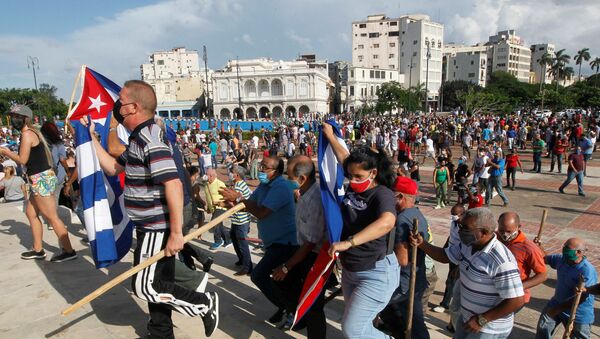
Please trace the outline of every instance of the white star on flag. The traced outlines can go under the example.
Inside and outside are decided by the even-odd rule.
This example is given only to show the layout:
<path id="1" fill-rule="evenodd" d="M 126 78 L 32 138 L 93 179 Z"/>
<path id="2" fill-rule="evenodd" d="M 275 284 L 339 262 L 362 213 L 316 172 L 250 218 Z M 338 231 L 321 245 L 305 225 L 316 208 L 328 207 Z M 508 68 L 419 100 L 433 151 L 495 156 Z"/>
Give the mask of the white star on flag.
<path id="1" fill-rule="evenodd" d="M 101 98 L 101 94 L 99 94 L 97 98 L 89 97 L 89 98 L 92 103 L 89 107 L 88 109 L 92 109 L 92 108 L 96 109 L 100 114 L 100 108 L 105 105 L 107 105 L 106 103 L 102 102 Z"/>

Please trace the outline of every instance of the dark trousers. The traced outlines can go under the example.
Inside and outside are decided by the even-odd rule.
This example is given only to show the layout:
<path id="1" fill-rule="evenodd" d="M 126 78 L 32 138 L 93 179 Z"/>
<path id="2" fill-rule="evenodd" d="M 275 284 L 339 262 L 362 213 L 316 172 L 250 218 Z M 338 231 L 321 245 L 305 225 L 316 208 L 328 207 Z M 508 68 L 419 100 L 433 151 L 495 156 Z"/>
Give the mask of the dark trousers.
<path id="1" fill-rule="evenodd" d="M 185 288 L 174 283 L 175 267 L 175 256 L 165 258 L 139 272 L 132 277 L 132 288 L 135 295 L 144 300 L 148 301 L 148 307 L 151 319 L 147 326 L 151 338 L 174 338 L 171 316 L 173 308 L 184 314 L 192 316 L 202 315 L 206 312 L 209 301 L 206 295 Z M 134 254 L 134 267 L 151 256 L 163 250 L 169 237 L 169 231 L 161 231 L 147 232 L 137 231 L 137 244 Z M 170 295 L 174 298 L 167 300 L 163 300 L 160 295 Z"/>
<path id="2" fill-rule="evenodd" d="M 384 322 L 385 326 L 391 333 L 394 338 L 404 338 L 406 329 L 406 319 L 408 304 L 408 295 L 401 295 L 397 300 L 394 296 L 390 303 L 380 314 L 380 319 Z M 429 339 L 430 337 L 428 330 L 425 324 L 422 301 L 423 295 L 425 290 L 421 288 L 415 291 L 413 310 L 413 314 L 411 338 L 416 339 Z"/>
<path id="3" fill-rule="evenodd" d="M 514 188 L 515 186 L 516 180 L 516 176 L 517 168 L 515 167 L 507 167 L 506 170 L 506 186 Z M 511 182 L 512 180 L 512 184 L 511 186 Z"/>
<path id="4" fill-rule="evenodd" d="M 246 239 L 249 232 L 250 224 L 249 222 L 239 225 L 233 224 L 230 231 L 230 235 L 233 246 L 239 261 L 241 264 L 242 268 L 250 272 L 252 271 L 252 265 L 249 244 Z"/>
<path id="5" fill-rule="evenodd" d="M 316 253 L 310 252 L 304 260 L 297 264 L 288 274 L 282 287 L 286 297 L 285 302 L 286 310 L 291 313 L 295 312 L 306 278 L 314 263 L 317 257 Z M 321 293 L 309 310 L 302 319 L 306 324 L 307 328 L 307 337 L 310 339 L 326 338 L 326 318 L 324 312 L 324 296 L 325 288 Z"/>
<path id="6" fill-rule="evenodd" d="M 267 247 L 263 257 L 256 266 L 252 269 L 251 280 L 260 290 L 271 303 L 280 309 L 285 309 L 285 300 L 281 289 L 270 276 L 272 274 L 272 270 L 286 262 L 295 252 L 298 246 L 279 244 L 273 244 Z"/>
<path id="7" fill-rule="evenodd" d="M 450 309 L 450 303 L 452 299 L 454 286 L 457 280 L 458 276 L 458 272 L 459 268 L 456 265 L 450 264 L 450 268 L 445 284 L 445 289 L 443 298 L 440 304 L 443 308 Z"/>
<path id="8" fill-rule="evenodd" d="M 562 168 L 563 154 L 558 154 L 553 152 L 552 154 L 550 170 L 552 173 L 553 169 L 554 171 L 555 163 L 557 163 L 559 173 L 560 172 L 562 172 Z"/>
<path id="9" fill-rule="evenodd" d="M 534 166 L 532 170 L 535 171 L 539 172 L 541 171 L 542 157 L 542 153 L 540 152 L 533 152 L 533 162 Z"/>
<path id="10" fill-rule="evenodd" d="M 219 243 L 223 241 L 226 244 L 230 243 L 231 241 L 229 234 L 226 230 L 225 227 L 222 222 L 220 223 L 214 227 L 214 241 L 215 243 Z M 212 215 L 213 219 L 225 213 L 227 211 L 224 209 L 216 208 Z"/>

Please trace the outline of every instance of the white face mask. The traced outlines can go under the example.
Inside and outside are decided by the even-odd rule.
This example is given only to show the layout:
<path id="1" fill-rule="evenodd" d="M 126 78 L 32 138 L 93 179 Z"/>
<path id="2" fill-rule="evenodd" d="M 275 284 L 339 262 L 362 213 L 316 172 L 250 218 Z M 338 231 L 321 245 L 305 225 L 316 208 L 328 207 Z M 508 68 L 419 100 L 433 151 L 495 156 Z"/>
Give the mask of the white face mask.
<path id="1" fill-rule="evenodd" d="M 451 215 L 451 221 L 458 221 L 460 218 L 458 215 Z"/>

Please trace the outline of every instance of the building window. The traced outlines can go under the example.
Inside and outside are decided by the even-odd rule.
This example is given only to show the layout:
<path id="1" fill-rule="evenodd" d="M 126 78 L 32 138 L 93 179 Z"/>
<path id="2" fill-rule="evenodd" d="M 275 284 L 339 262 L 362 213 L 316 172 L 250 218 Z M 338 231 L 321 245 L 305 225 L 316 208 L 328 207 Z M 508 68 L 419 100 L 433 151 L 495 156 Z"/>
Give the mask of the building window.
<path id="1" fill-rule="evenodd" d="M 349 89 L 350 94 L 348 95 L 353 96 L 354 96 L 354 86 L 350 86 Z"/>
<path id="2" fill-rule="evenodd" d="M 379 44 L 373 44 L 373 48 L 379 48 Z"/>
<path id="3" fill-rule="evenodd" d="M 390 42 L 392 43 L 389 43 L 389 47 L 393 47 L 391 48 L 395 47 L 395 43 L 394 42 Z"/>
<path id="4" fill-rule="evenodd" d="M 388 34 L 388 36 L 399 36 L 399 31 L 390 31 Z"/>
<path id="5" fill-rule="evenodd" d="M 367 37 L 367 33 L 361 33 L 361 35 L 359 36 L 363 37 Z"/>
<path id="6" fill-rule="evenodd" d="M 378 59 L 378 55 L 376 53 L 374 56 L 373 54 L 373 59 Z"/>
<path id="7" fill-rule="evenodd" d="M 376 79 L 380 79 L 380 71 L 375 71 L 375 77 Z"/>
<path id="8" fill-rule="evenodd" d="M 164 60 L 157 60 L 157 65 L 164 65 Z"/>
<path id="9" fill-rule="evenodd" d="M 375 69 L 379 69 L 379 66 L 378 65 L 374 65 L 373 68 Z"/>
<path id="10" fill-rule="evenodd" d="M 350 73 L 350 78 L 354 78 L 354 70 L 351 70 Z"/>
<path id="11" fill-rule="evenodd" d="M 358 56 L 358 61 L 361 62 L 363 61 L 363 56 L 361 55 Z"/>
<path id="12" fill-rule="evenodd" d="M 300 83 L 299 89 L 298 93 L 300 97 L 304 97 L 308 96 L 308 81 L 306 80 L 302 80 Z"/>
<path id="13" fill-rule="evenodd" d="M 388 24 L 391 26 L 397 26 L 398 22 L 394 21 L 393 21 Z"/>
<path id="14" fill-rule="evenodd" d="M 365 79 L 365 70 L 362 70 L 362 79 Z"/>
<path id="15" fill-rule="evenodd" d="M 364 24 L 359 24 L 359 28 L 366 28 L 366 24 L 362 23 Z"/>
<path id="16" fill-rule="evenodd" d="M 475 77 L 475 73 L 470 73 L 469 72 L 468 77 L 471 78 Z"/>
<path id="17" fill-rule="evenodd" d="M 416 57 L 417 56 L 417 52 L 415 52 L 417 51 L 413 52 L 413 57 Z"/>
<path id="18" fill-rule="evenodd" d="M 374 87 L 372 86 L 370 86 L 370 95 L 373 96 L 374 94 Z"/>
<path id="19" fill-rule="evenodd" d="M 360 44 L 362 45 L 358 45 L 357 48 L 359 49 L 363 49 L 364 47 L 364 45 Z"/>
<path id="20" fill-rule="evenodd" d="M 453 60 L 453 65 L 456 65 L 456 59 Z"/>
<path id="21" fill-rule="evenodd" d="M 413 43 L 413 45 L 416 45 L 418 42 L 418 40 L 414 40 Z"/>
<path id="22" fill-rule="evenodd" d="M 395 57 L 395 54 L 389 54 L 389 57 L 390 59 Z"/>
<path id="23" fill-rule="evenodd" d="M 391 69 L 395 69 L 395 65 L 389 65 L 390 70 Z M 391 72 L 390 74 L 390 79 L 391 77 Z"/>
<path id="24" fill-rule="evenodd" d="M 381 74 L 381 78 L 384 79 L 385 79 L 385 71 L 382 71 Z"/>
<path id="25" fill-rule="evenodd" d="M 370 78 L 373 79 L 374 77 L 374 70 L 370 70 Z"/>
<path id="26" fill-rule="evenodd" d="M 470 64 L 473 65 L 474 65 L 474 60 L 471 60 Z"/>
<path id="27" fill-rule="evenodd" d="M 369 38 L 377 38 L 381 35 L 377 32 L 373 33 L 369 33 Z"/>

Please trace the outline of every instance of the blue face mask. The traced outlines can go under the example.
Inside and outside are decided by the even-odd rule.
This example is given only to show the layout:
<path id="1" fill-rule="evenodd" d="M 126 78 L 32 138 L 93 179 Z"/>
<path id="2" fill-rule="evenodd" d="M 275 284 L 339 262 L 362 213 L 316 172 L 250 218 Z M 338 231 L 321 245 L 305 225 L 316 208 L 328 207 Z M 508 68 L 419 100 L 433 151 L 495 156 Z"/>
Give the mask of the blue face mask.
<path id="1" fill-rule="evenodd" d="M 294 180 L 288 179 L 288 184 L 289 188 L 293 191 L 298 189 L 300 188 L 300 184 L 296 181 Z"/>
<path id="2" fill-rule="evenodd" d="M 268 179 L 268 175 L 264 172 L 258 172 L 258 179 L 260 183 L 264 184 L 268 184 L 270 180 Z"/>

